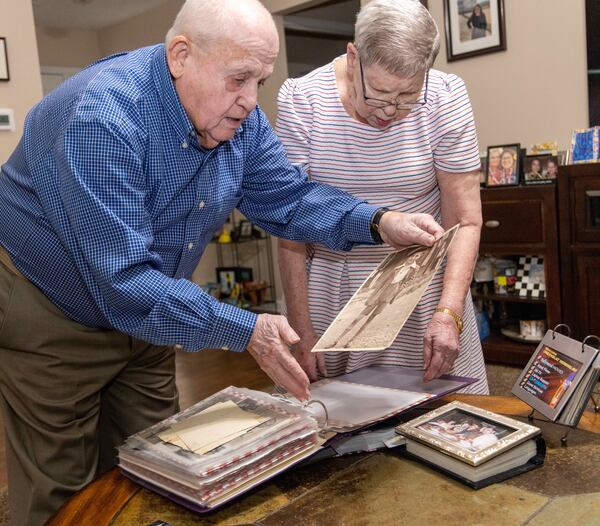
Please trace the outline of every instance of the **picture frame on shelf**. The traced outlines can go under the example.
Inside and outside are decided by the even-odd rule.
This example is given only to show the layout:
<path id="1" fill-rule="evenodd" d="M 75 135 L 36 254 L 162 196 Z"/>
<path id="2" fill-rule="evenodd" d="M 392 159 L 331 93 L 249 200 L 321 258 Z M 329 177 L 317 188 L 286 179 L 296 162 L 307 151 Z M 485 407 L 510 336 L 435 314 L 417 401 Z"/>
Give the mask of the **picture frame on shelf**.
<path id="1" fill-rule="evenodd" d="M 519 184 L 519 178 L 522 155 L 522 151 L 519 143 L 513 144 L 488 146 L 487 150 L 486 175 L 486 187 L 507 186 L 515 186 Z"/>
<path id="2" fill-rule="evenodd" d="M 237 278 L 237 267 L 216 267 L 216 280 L 220 287 L 221 296 L 227 296 L 231 293 L 235 286 L 238 281 Z"/>
<path id="3" fill-rule="evenodd" d="M 569 152 L 569 156 L 571 164 L 595 163 L 600 161 L 600 127 L 592 127 L 585 129 L 576 129 L 573 133 Z"/>
<path id="4" fill-rule="evenodd" d="M 484 187 L 486 185 L 487 177 L 487 153 L 485 154 L 480 156 L 480 165 L 481 163 L 480 172 L 480 187 Z"/>
<path id="5" fill-rule="evenodd" d="M 8 60 L 7 46 L 5 37 L 0 37 L 0 81 L 9 81 L 10 79 Z"/>
<path id="6" fill-rule="evenodd" d="M 477 2 L 472 0 L 444 0 L 444 18 L 445 22 L 447 59 L 449 62 L 495 52 L 506 50 L 506 39 L 504 5 L 504 0 L 481 0 Z"/>
<path id="7" fill-rule="evenodd" d="M 238 227 L 238 234 L 237 239 L 251 239 L 253 236 L 253 225 L 250 221 L 244 220 L 240 220 Z"/>
<path id="8" fill-rule="evenodd" d="M 524 184 L 528 185 L 535 184 L 549 184 L 556 182 L 558 175 L 558 170 L 559 162 L 558 155 L 544 154 L 546 155 L 529 155 L 524 158 L 523 180 Z"/>

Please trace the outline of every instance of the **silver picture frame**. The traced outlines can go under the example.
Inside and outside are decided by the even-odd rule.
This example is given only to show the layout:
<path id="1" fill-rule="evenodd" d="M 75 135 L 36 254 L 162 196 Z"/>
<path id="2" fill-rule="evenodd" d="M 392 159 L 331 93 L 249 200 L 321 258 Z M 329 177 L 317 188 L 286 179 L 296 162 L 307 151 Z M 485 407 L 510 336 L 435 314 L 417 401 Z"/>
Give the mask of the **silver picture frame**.
<path id="1" fill-rule="evenodd" d="M 472 466 L 477 466 L 522 443 L 540 433 L 539 428 L 506 416 L 497 414 L 459 401 L 454 401 L 406 423 L 399 425 L 396 429 L 398 433 L 422 443 L 432 448 L 462 461 Z M 460 432 L 464 437 L 469 429 L 467 425 L 471 427 L 471 433 L 474 438 L 468 440 L 464 438 L 458 439 L 458 432 L 445 432 L 453 426 L 456 430 L 459 426 L 463 428 Z M 474 446 L 476 438 L 487 436 L 493 437 Z M 436 432 L 435 427 L 440 427 Z"/>

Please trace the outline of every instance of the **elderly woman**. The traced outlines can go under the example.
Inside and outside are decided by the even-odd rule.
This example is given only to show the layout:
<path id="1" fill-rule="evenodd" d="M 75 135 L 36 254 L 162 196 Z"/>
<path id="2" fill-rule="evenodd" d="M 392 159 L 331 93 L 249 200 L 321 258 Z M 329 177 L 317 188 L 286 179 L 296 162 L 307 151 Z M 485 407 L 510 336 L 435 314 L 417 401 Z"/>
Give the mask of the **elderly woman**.
<path id="1" fill-rule="evenodd" d="M 343 254 L 318 245 L 307 245 L 280 240 L 279 259 L 289 321 L 302 339 L 293 352 L 312 380 L 320 373 L 332 376 L 374 364 L 394 365 L 424 369 L 424 380 L 430 380 L 448 372 L 480 378 L 466 390 L 475 393 L 488 393 L 484 364 L 469 289 L 478 250 L 481 222 L 479 186 L 479 151 L 470 103 L 463 82 L 458 77 L 430 69 L 439 49 L 439 34 L 434 20 L 417 0 L 374 0 L 361 10 L 356 22 L 354 43 L 347 43 L 347 54 L 299 79 L 288 79 L 280 89 L 277 130 L 291 161 L 305 166 L 313 180 L 330 183 L 397 212 L 429 212 L 446 228 L 461 223 L 445 265 L 440 269 L 390 349 L 374 352 L 338 352 L 313 354 L 309 350 L 376 265 L 391 251 L 383 246 L 361 246 Z"/>

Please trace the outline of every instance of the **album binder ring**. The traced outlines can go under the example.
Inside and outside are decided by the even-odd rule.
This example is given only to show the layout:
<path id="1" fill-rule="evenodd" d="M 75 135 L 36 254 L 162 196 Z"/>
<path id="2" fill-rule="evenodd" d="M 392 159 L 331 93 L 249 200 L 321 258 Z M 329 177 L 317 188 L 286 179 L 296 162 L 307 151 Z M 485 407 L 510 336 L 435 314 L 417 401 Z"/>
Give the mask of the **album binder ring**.
<path id="1" fill-rule="evenodd" d="M 323 427 L 326 431 L 328 429 L 329 425 L 329 418 L 327 409 L 325 405 L 322 401 L 315 399 L 311 399 L 304 404 L 304 406 L 307 406 L 313 404 L 317 404 L 321 406 L 324 412 L 325 417 L 325 421 Z"/>
<path id="2" fill-rule="evenodd" d="M 570 337 L 571 335 L 571 331 L 570 327 L 567 324 L 561 323 L 557 325 L 556 325 L 552 331 L 552 334 L 554 340 L 555 338 L 555 331 L 556 333 L 558 329 L 562 327 L 566 329 L 568 332 L 567 336 Z"/>
<path id="3" fill-rule="evenodd" d="M 594 339 L 598 343 L 598 347 L 596 348 L 600 349 L 600 339 L 598 336 L 594 335 L 589 335 L 585 337 L 582 342 L 582 352 L 584 352 L 584 347 L 589 339 Z"/>

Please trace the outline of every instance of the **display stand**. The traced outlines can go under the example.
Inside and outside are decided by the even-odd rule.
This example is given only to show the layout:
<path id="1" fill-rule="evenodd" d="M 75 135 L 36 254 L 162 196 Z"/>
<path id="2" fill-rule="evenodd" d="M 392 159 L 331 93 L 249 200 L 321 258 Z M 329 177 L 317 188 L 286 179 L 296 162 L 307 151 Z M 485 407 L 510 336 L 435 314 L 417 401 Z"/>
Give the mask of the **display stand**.
<path id="1" fill-rule="evenodd" d="M 571 430 L 576 429 L 585 409 L 579 413 L 575 423 L 568 425 L 548 419 L 543 421 L 548 421 L 567 428 L 566 433 L 560 438 L 561 446 L 567 447 L 568 443 L 568 437 Z M 590 398 L 593 404 L 593 409 L 596 413 L 600 412 L 600 407 L 595 397 L 600 394 L 594 388 L 586 399 L 582 402 L 584 405 L 584 409 L 589 403 Z M 567 333 L 567 337 L 571 337 L 571 328 L 566 324 L 562 323 L 557 325 L 556 325 L 552 331 L 552 338 L 556 339 L 557 331 L 562 328 L 566 329 Z M 584 353 L 587 342 L 591 340 L 595 340 L 600 348 L 600 337 L 593 335 L 588 335 L 581 343 L 581 352 Z M 533 422 L 535 419 L 534 414 L 535 416 L 536 409 L 532 407 L 532 409 L 527 418 L 529 422 Z"/>

